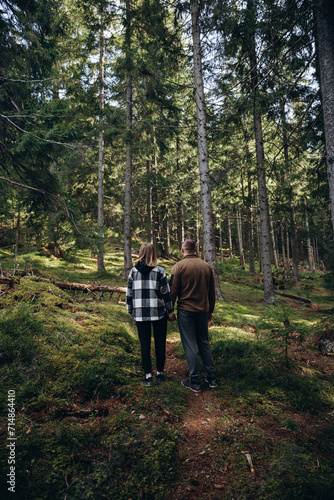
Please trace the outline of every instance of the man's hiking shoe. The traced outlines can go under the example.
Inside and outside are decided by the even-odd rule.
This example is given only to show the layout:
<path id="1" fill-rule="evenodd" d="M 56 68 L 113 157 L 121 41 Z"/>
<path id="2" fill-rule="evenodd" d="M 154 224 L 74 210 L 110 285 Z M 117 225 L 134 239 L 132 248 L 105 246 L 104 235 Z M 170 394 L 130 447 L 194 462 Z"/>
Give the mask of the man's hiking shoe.
<path id="1" fill-rule="evenodd" d="M 210 388 L 216 388 L 218 385 L 218 383 L 216 379 L 215 378 L 211 378 L 205 377 L 205 382 L 208 383 Z"/>
<path id="2" fill-rule="evenodd" d="M 182 385 L 187 388 L 196 393 L 202 392 L 199 384 L 192 383 L 192 382 L 185 379 L 182 379 L 181 382 Z"/>
<path id="3" fill-rule="evenodd" d="M 144 386 L 149 387 L 151 387 L 153 384 L 153 377 L 148 377 L 150 378 L 145 378 L 143 381 Z"/>
<path id="4" fill-rule="evenodd" d="M 159 374 L 157 374 L 156 377 L 156 381 L 158 384 L 161 383 L 165 382 L 165 378 L 163 374 L 161 373 Z"/>

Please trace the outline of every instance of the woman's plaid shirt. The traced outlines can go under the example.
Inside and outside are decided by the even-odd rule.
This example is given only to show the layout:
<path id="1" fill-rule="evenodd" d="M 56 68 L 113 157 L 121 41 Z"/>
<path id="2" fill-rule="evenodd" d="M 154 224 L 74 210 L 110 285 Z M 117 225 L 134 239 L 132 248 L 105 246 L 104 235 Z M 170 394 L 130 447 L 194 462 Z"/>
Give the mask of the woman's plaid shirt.
<path id="1" fill-rule="evenodd" d="M 169 285 L 167 279 L 166 273 L 163 267 L 158 265 L 152 269 L 149 273 L 142 273 L 135 267 L 131 269 L 128 279 L 126 298 L 127 310 L 135 321 L 154 321 L 162 319 L 166 314 L 170 314 L 173 310 L 173 306 L 171 298 Z"/>

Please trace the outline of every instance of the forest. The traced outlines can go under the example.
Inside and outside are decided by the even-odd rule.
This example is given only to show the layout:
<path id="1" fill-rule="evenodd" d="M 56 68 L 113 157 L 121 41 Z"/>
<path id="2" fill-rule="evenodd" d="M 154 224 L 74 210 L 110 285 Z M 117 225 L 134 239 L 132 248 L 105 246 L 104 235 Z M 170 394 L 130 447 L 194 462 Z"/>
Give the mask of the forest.
<path id="1" fill-rule="evenodd" d="M 329 0 L 0 0 L 0 351 L 1 409 L 1 497 L 27 499 L 233 499 L 327 499 L 333 495 L 334 396 L 333 391 L 334 319 L 334 8 Z M 217 302 L 209 332 L 219 383 L 217 390 L 185 395 L 179 382 L 187 368 L 176 323 L 168 325 L 166 383 L 146 392 L 140 385 L 140 349 L 135 327 L 125 308 L 126 281 L 142 243 L 152 242 L 167 273 L 182 256 L 179 248 L 187 237 L 196 241 L 198 255 L 213 268 Z"/>

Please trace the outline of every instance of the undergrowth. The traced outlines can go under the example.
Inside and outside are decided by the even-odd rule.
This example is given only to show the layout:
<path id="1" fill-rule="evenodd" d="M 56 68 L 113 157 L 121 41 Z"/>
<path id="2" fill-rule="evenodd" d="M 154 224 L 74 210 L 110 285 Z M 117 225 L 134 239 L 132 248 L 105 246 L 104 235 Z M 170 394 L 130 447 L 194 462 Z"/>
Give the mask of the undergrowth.
<path id="1" fill-rule="evenodd" d="M 200 498 L 315 499 L 330 498 L 334 485 L 332 458 L 334 439 L 332 373 L 318 371 L 307 364 L 307 357 L 315 354 L 314 335 L 333 321 L 305 304 L 283 301 L 269 307 L 263 304 L 261 286 L 258 280 L 238 268 L 235 262 L 226 262 L 220 266 L 225 301 L 217 304 L 210 333 L 219 386 L 215 392 L 203 392 L 203 401 L 209 397 L 205 407 L 215 431 L 207 441 L 202 431 L 192 444 L 185 434 L 185 425 L 195 400 L 183 388 L 166 363 L 166 383 L 144 391 L 141 382 L 140 350 L 134 324 L 126 312 L 125 304 L 104 298 L 84 296 L 62 291 L 53 284 L 53 280 L 66 279 L 83 283 L 96 282 L 127 285 L 119 275 L 122 264 L 122 256 L 111 249 L 105 258 L 109 269 L 104 275 L 96 273 L 92 256 L 82 250 L 65 261 L 34 254 L 20 256 L 22 268 L 27 261 L 40 272 L 39 276 L 27 276 L 0 298 L 0 399 L 6 403 L 9 390 L 15 390 L 16 418 L 16 498 L 119 499 L 188 499 Z M 319 276 L 299 285 L 295 292 L 306 294 L 323 308 L 328 307 L 329 300 Z M 197 438 L 203 441 L 201 469 L 196 466 L 199 457 L 191 454 Z M 251 453 L 256 465 L 256 476 L 250 475 L 244 456 L 245 449 Z M 7 438 L 7 408 L 3 404 L 1 434 L 4 444 Z M 2 471 L 8 470 L 8 449 L 4 445 L 0 452 Z M 181 360 L 185 358 L 179 341 L 174 346 L 174 354 Z M 225 472 L 224 492 L 213 486 Z M 4 267 L 13 268 L 13 262 L 3 254 L 1 261 Z M 7 484 L 3 480 L 0 492 L 1 498 L 8 498 Z M 177 336 L 177 324 L 169 324 L 169 336 Z M 174 261 L 162 260 L 169 274 Z"/>

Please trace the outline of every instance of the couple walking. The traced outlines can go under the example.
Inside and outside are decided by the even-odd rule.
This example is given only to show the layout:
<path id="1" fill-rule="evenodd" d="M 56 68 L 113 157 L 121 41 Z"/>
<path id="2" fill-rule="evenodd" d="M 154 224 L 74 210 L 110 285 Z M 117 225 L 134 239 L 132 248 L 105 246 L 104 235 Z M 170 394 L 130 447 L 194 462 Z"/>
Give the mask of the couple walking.
<path id="1" fill-rule="evenodd" d="M 177 298 L 177 317 L 180 334 L 189 370 L 190 380 L 183 379 L 181 382 L 183 386 L 195 392 L 200 392 L 200 370 L 198 352 L 202 360 L 206 373 L 205 381 L 212 387 L 217 387 L 215 372 L 211 349 L 208 337 L 208 322 L 211 321 L 215 303 L 215 291 L 213 274 L 210 266 L 205 262 L 196 256 L 196 248 L 194 240 L 185 240 L 182 246 L 183 259 L 173 266 L 169 285 L 164 268 L 157 264 L 157 258 L 155 250 L 151 243 L 143 244 L 139 252 L 139 256 L 129 274 L 126 299 L 128 311 L 136 322 L 141 347 L 142 363 L 145 374 L 144 385 L 151 386 L 153 382 L 151 358 L 151 326 L 153 326 L 156 360 L 156 382 L 160 383 L 164 381 L 163 373 L 166 355 L 167 321 L 175 321 L 174 306 Z"/>

